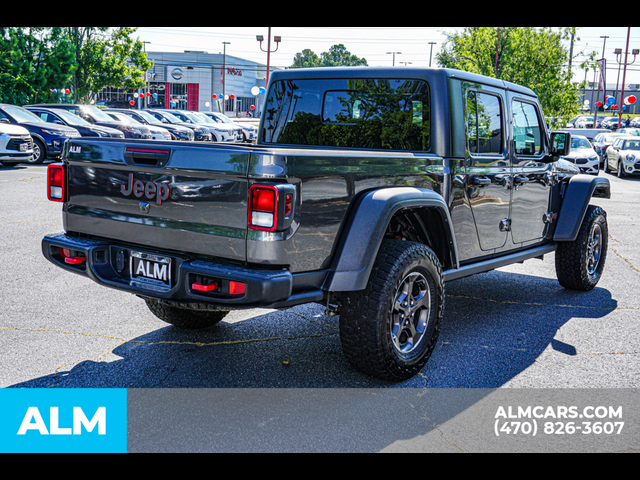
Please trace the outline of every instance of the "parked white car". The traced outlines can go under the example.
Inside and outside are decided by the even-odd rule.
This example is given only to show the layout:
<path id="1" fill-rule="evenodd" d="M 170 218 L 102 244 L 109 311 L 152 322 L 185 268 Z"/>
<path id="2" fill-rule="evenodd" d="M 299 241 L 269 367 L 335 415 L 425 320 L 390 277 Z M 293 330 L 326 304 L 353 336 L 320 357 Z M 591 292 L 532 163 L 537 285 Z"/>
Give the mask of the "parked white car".
<path id="1" fill-rule="evenodd" d="M 19 126 L 6 124 L 0 122 L 0 162 L 5 165 L 26 162 L 28 163 L 32 161 L 34 154 L 34 142 L 28 130 Z"/>
<path id="2" fill-rule="evenodd" d="M 605 165 L 606 172 L 613 172 L 617 173 L 618 177 L 622 178 L 629 175 L 636 175 L 640 174 L 640 137 L 622 137 L 615 140 L 612 146 L 607 149 L 607 161 Z"/>
<path id="3" fill-rule="evenodd" d="M 572 142 L 570 155 L 562 158 L 574 164 L 584 173 L 597 176 L 600 172 L 600 159 L 593 146 L 587 138 L 583 136 L 572 136 Z"/>
<path id="4" fill-rule="evenodd" d="M 231 125 L 221 124 L 215 122 L 207 116 L 202 115 L 198 112 L 190 111 L 181 111 L 171 110 L 170 113 L 178 117 L 184 122 L 207 128 L 211 133 L 213 137 L 213 141 L 219 143 L 240 143 L 242 140 L 242 132 L 240 128 Z"/>
<path id="5" fill-rule="evenodd" d="M 203 115 L 205 115 L 213 120 L 217 123 L 232 125 L 241 128 L 243 132 L 243 143 L 252 143 L 257 141 L 259 128 L 257 126 L 250 123 L 245 123 L 235 122 L 228 117 L 220 113 L 216 112 L 199 112 Z"/>

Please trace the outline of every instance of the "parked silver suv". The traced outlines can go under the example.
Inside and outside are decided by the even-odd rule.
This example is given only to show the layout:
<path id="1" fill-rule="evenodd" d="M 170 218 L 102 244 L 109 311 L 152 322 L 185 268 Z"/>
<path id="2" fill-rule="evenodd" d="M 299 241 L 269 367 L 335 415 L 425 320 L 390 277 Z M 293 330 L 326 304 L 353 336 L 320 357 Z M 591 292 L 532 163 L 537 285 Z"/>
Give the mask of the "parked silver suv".
<path id="1" fill-rule="evenodd" d="M 22 127 L 14 125 L 11 125 L 0 122 L 0 162 L 6 165 L 24 162 L 31 162 L 34 155 L 34 143 L 29 131 Z"/>

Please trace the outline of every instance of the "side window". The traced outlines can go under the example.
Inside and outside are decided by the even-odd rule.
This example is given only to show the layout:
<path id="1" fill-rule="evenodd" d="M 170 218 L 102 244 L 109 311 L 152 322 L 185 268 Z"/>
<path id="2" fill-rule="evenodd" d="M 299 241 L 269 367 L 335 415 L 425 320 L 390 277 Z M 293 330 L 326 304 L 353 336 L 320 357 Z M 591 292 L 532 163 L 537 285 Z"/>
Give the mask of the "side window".
<path id="1" fill-rule="evenodd" d="M 498 96 L 473 91 L 469 91 L 467 99 L 468 105 L 468 127 L 467 131 L 469 152 L 473 155 L 503 155 L 503 138 L 504 140 L 502 105 Z"/>
<path id="2" fill-rule="evenodd" d="M 47 112 L 37 111 L 36 111 L 32 113 L 34 113 L 40 117 L 44 122 L 48 122 L 51 121 Z"/>
<path id="3" fill-rule="evenodd" d="M 513 115 L 515 154 L 518 156 L 539 156 L 543 153 L 544 147 L 542 131 L 540 120 L 536 105 L 515 100 L 513 104 Z"/>

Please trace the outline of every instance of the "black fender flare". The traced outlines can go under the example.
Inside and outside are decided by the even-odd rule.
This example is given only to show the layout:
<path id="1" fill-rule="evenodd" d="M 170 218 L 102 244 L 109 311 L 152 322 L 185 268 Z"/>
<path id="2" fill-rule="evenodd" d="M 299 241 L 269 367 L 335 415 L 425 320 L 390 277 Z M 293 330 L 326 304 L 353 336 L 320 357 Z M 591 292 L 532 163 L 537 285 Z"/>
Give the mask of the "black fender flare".
<path id="1" fill-rule="evenodd" d="M 584 175 L 576 175 L 570 179 L 564 191 L 562 205 L 559 215 L 554 237 L 554 242 L 574 242 L 577 238 L 592 198 L 600 198 L 611 199 L 611 185 L 607 178 Z"/>
<path id="2" fill-rule="evenodd" d="M 367 285 L 386 232 L 394 215 L 401 210 L 424 207 L 433 208 L 441 214 L 451 257 L 451 263 L 459 268 L 456 239 L 449 209 L 443 197 L 432 190 L 408 187 L 398 187 L 371 191 L 361 196 L 354 205 L 344 225 L 324 288 L 327 292 L 351 292 L 364 290 Z"/>

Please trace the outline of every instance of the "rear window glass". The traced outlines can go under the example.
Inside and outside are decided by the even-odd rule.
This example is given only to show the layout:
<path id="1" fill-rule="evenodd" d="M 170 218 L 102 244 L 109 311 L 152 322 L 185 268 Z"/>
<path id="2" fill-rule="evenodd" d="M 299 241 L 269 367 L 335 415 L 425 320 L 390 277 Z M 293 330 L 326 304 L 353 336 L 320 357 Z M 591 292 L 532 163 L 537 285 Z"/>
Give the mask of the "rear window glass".
<path id="1" fill-rule="evenodd" d="M 430 150 L 430 97 L 427 83 L 417 80 L 362 79 L 346 80 L 300 80 L 275 82 L 266 103 L 263 142 L 270 143 L 365 149 L 423 151 Z"/>

